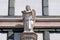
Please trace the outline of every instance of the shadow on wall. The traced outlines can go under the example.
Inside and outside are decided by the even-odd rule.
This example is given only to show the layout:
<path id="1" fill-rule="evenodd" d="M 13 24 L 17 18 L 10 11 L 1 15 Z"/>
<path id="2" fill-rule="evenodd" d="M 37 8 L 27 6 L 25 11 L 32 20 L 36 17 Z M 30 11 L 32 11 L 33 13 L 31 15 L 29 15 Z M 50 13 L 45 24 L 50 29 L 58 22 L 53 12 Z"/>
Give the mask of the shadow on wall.
<path id="1" fill-rule="evenodd" d="M 19 24 L 14 27 L 20 28 L 23 28 L 23 25 Z"/>

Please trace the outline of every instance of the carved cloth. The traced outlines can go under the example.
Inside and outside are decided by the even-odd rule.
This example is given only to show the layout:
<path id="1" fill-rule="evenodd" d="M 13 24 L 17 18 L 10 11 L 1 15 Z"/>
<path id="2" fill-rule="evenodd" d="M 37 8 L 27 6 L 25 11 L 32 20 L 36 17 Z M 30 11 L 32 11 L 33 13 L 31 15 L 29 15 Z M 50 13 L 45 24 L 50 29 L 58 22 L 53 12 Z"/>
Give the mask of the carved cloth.
<path id="1" fill-rule="evenodd" d="M 24 27 L 25 25 L 25 30 L 28 31 L 29 31 L 30 28 L 31 30 L 33 22 L 34 21 L 30 20 L 32 17 L 31 12 L 27 13 L 26 12 L 25 18 Z"/>

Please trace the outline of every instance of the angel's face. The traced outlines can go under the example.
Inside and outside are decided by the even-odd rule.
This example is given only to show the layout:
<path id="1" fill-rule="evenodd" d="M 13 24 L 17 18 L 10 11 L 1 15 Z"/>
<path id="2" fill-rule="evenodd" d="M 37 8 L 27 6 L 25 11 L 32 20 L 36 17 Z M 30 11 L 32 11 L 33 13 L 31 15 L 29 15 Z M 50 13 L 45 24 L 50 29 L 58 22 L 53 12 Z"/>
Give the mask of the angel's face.
<path id="1" fill-rule="evenodd" d="M 29 5 L 27 5 L 26 8 L 27 11 L 31 10 Z"/>

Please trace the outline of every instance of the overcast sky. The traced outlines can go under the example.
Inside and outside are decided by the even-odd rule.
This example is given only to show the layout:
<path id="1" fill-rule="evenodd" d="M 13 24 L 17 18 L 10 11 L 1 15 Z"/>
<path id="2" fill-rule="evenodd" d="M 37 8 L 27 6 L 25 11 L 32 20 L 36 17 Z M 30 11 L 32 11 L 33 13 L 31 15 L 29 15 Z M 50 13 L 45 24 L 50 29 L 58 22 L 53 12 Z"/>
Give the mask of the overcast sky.
<path id="1" fill-rule="evenodd" d="M 42 0 L 15 0 L 15 15 L 22 15 L 21 11 L 24 10 L 26 5 L 30 5 L 32 9 L 35 9 L 36 11 L 36 15 L 40 15 L 41 17 L 42 13 Z M 52 15 L 60 15 L 60 0 L 49 0 L 48 3 L 48 7 L 50 9 L 48 9 L 50 17 Z M 8 0 L 0 0 L 0 15 L 8 15 Z"/>

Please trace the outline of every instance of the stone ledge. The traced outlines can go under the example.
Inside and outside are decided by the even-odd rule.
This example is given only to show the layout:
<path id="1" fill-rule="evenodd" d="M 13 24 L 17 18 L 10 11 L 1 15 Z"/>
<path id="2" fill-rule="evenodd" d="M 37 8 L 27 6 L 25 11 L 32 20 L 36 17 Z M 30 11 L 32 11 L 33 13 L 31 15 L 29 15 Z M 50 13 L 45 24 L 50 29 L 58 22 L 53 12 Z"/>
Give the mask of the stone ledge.
<path id="1" fill-rule="evenodd" d="M 36 22 L 60 22 L 60 18 L 36 18 Z M 0 22 L 23 22 L 22 18 L 0 18 Z"/>
<path id="2" fill-rule="evenodd" d="M 60 28 L 60 22 L 35 22 L 35 23 L 34 27 L 37 28 Z M 23 28 L 23 22 L 0 22 L 0 28 Z"/>
<path id="3" fill-rule="evenodd" d="M 60 18 L 36 18 L 36 21 L 34 27 L 37 28 L 60 28 Z M 0 28 L 23 28 L 23 22 L 22 18 L 0 18 Z"/>

